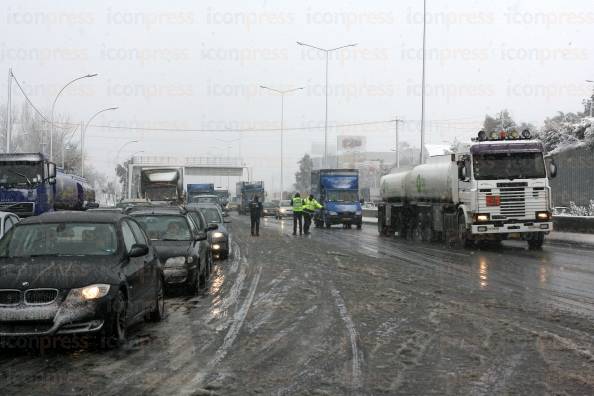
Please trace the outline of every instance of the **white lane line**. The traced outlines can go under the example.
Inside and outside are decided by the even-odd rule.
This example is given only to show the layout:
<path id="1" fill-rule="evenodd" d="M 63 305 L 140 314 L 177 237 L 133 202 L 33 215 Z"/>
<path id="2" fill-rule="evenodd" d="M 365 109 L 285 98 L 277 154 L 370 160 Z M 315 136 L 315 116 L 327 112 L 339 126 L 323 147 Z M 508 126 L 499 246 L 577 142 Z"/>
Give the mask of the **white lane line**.
<path id="1" fill-rule="evenodd" d="M 352 352 L 352 386 L 354 390 L 359 390 L 363 387 L 361 381 L 362 377 L 360 359 L 361 359 L 358 344 L 358 333 L 354 325 L 353 321 L 346 308 L 345 302 L 336 288 L 332 284 L 330 288 L 341 317 L 345 324 L 349 334 Z"/>
<path id="2" fill-rule="evenodd" d="M 232 247 L 233 255 L 233 260 L 229 268 L 229 273 L 231 274 L 235 273 L 238 269 L 239 264 L 241 257 L 241 250 L 239 244 L 235 242 L 233 242 L 233 249 Z"/>
<path id="3" fill-rule="evenodd" d="M 203 370 L 197 373 L 195 377 L 189 381 L 185 387 L 178 394 L 192 394 L 198 389 L 200 385 L 213 368 L 217 366 L 226 355 L 237 337 L 246 317 L 253 300 L 260 278 L 262 271 L 262 265 L 259 265 L 255 276 L 251 283 L 249 291 L 244 303 L 234 316 L 234 320 L 227 333 L 222 344 L 215 354 L 213 359 L 209 362 Z"/>

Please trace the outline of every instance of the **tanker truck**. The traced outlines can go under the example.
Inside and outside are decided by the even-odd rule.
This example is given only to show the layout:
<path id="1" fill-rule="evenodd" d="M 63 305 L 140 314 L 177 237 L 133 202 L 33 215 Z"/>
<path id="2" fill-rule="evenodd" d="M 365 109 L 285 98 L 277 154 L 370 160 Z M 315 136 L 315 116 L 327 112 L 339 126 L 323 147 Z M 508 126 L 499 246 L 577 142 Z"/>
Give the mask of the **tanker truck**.
<path id="1" fill-rule="evenodd" d="M 12 212 L 22 217 L 32 216 L 55 210 L 84 210 L 98 206 L 95 201 L 95 192 L 85 179 L 76 175 L 65 173 L 62 169 L 58 168 L 41 153 L 2 153 L 0 157 L 0 210 Z"/>
<path id="2" fill-rule="evenodd" d="M 426 163 L 382 177 L 380 183 L 381 203 L 378 207 L 378 230 L 381 235 L 391 235 L 395 233 L 404 238 L 424 241 L 441 240 L 453 245 L 468 247 L 481 240 L 499 241 L 509 239 L 521 239 L 527 241 L 530 248 L 541 248 L 545 236 L 553 229 L 551 195 L 548 177 L 556 177 L 556 167 L 555 162 L 549 162 L 547 167 L 543 154 L 544 148 L 540 141 L 532 139 L 529 130 L 524 130 L 521 134 L 514 130 L 488 133 L 480 131 L 477 138 L 459 148 L 456 153 L 427 158 Z"/>

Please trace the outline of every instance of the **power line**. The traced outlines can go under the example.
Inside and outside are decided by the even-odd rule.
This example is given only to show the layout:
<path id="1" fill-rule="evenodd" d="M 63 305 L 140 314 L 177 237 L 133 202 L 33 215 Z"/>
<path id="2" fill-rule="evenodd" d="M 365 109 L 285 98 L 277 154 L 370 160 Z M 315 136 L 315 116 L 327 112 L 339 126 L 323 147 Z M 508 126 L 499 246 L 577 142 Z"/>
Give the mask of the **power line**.
<path id="1" fill-rule="evenodd" d="M 269 132 L 280 131 L 282 128 L 244 128 L 208 129 L 178 128 L 165 128 L 143 127 L 120 126 L 116 125 L 96 125 L 92 124 L 88 127 L 111 129 L 120 129 L 144 131 L 169 132 Z M 395 122 L 395 120 L 385 120 L 383 121 L 375 121 L 330 125 L 327 128 L 338 128 L 373 125 L 387 124 Z M 310 126 L 305 127 L 283 128 L 284 131 L 312 130 L 317 129 L 324 129 L 324 126 Z M 61 123 L 62 126 L 73 126 L 76 124 L 68 123 Z"/>
<path id="2" fill-rule="evenodd" d="M 49 123 L 51 123 L 47 117 L 35 106 L 25 92 L 20 83 L 14 74 L 14 72 L 11 73 L 13 79 L 16 83 L 19 89 L 25 98 L 28 103 L 43 120 Z"/>

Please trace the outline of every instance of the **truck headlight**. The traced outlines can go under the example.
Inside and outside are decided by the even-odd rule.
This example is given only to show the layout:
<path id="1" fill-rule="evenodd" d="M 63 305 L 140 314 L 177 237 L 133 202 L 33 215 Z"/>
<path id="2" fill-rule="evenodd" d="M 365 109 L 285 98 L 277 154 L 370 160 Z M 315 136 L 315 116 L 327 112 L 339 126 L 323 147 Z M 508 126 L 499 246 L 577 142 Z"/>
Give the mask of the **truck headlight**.
<path id="1" fill-rule="evenodd" d="M 81 288 L 73 289 L 69 291 L 68 299 L 81 300 L 85 301 L 90 300 L 95 300 L 103 297 L 107 295 L 110 289 L 110 285 L 106 284 L 94 284 Z"/>
<path id="2" fill-rule="evenodd" d="M 543 211 L 541 212 L 536 212 L 536 218 L 537 220 L 546 221 L 550 220 L 551 216 L 549 212 Z"/>
<path id="3" fill-rule="evenodd" d="M 480 214 L 480 213 L 475 215 L 475 221 L 478 222 L 486 222 L 490 220 L 490 215 L 488 214 Z"/>
<path id="4" fill-rule="evenodd" d="M 186 261 L 186 257 L 179 256 L 177 257 L 172 257 L 167 259 L 165 263 L 165 266 L 170 267 L 181 267 L 185 265 Z"/>

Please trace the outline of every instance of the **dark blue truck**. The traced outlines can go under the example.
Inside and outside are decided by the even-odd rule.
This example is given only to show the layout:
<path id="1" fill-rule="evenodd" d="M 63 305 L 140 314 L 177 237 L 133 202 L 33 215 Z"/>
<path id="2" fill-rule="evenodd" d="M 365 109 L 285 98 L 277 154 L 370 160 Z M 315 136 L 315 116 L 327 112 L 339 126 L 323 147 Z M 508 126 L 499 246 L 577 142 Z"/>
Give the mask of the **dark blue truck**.
<path id="1" fill-rule="evenodd" d="M 319 228 L 324 227 L 330 228 L 332 225 L 341 224 L 347 228 L 351 228 L 353 224 L 360 230 L 362 226 L 362 210 L 359 198 L 359 177 L 358 170 L 354 169 L 322 169 L 312 171 L 311 176 L 311 194 L 325 207 L 315 213 L 314 220 L 315 226 Z"/>
<path id="2" fill-rule="evenodd" d="M 198 184 L 187 184 L 187 201 L 190 202 L 192 197 L 200 195 L 215 195 L 215 187 L 213 183 L 200 183 Z"/>
<path id="3" fill-rule="evenodd" d="M 247 214 L 249 211 L 249 203 L 255 195 L 258 195 L 260 202 L 264 202 L 265 198 L 264 181 L 257 181 L 255 182 L 238 182 L 236 185 L 236 193 L 240 199 L 240 203 L 238 209 L 239 214 Z"/>
<path id="4" fill-rule="evenodd" d="M 94 191 L 84 178 L 74 175 L 65 173 L 51 162 L 41 153 L 5 153 L 0 155 L 0 210 L 14 213 L 22 217 L 37 215 L 50 211 L 59 210 L 85 210 L 91 207 L 96 207 Z"/>

